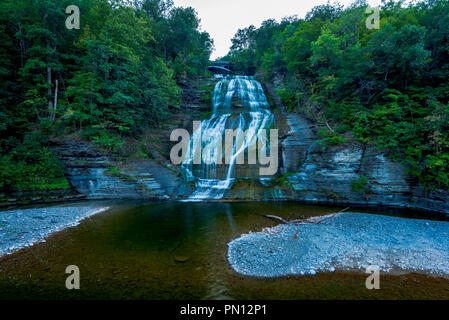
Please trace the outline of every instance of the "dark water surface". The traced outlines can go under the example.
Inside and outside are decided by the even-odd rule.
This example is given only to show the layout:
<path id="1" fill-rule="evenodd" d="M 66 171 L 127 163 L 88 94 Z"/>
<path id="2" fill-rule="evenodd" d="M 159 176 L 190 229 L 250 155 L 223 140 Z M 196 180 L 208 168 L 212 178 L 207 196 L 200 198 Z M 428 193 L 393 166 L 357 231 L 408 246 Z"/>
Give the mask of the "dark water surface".
<path id="1" fill-rule="evenodd" d="M 381 290 L 366 290 L 365 285 L 366 274 L 341 272 L 311 276 L 270 279 L 249 278 L 236 274 L 229 266 L 227 259 L 227 243 L 242 234 L 278 224 L 262 216 L 264 213 L 292 219 L 329 214 L 341 210 L 336 208 L 300 205 L 295 203 L 250 202 L 246 203 L 188 203 L 173 202 L 146 204 L 114 204 L 111 210 L 85 220 L 78 226 L 53 235 L 45 242 L 4 257 L 0 258 L 0 299 L 449 299 L 449 279 L 417 274 L 399 275 L 381 275 Z M 66 275 L 65 270 L 68 265 L 78 265 L 81 275 L 81 289 L 70 291 L 65 288 Z"/>

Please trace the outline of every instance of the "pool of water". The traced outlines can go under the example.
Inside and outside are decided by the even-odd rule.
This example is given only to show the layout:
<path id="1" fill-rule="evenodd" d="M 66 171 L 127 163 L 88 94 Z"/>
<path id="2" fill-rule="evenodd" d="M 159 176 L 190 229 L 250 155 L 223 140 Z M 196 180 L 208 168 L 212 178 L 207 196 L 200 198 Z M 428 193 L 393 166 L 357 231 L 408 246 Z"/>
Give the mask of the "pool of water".
<path id="1" fill-rule="evenodd" d="M 262 215 L 274 215 L 291 219 L 320 216 L 339 211 L 340 208 L 302 205 L 288 202 L 279 203 L 263 202 L 231 203 L 171 203 L 109 203 L 110 210 L 82 221 L 80 225 L 52 235 L 45 242 L 0 258 L 0 299 L 346 299 L 449 299 L 449 279 L 420 274 L 382 275 L 381 290 L 366 290 L 365 285 L 366 274 L 356 272 L 339 272 L 309 276 L 266 279 L 246 277 L 235 273 L 230 267 L 227 260 L 227 243 L 243 234 L 278 224 Z M 67 290 L 65 286 L 66 277 L 65 270 L 68 265 L 76 265 L 80 268 L 81 290 Z"/>

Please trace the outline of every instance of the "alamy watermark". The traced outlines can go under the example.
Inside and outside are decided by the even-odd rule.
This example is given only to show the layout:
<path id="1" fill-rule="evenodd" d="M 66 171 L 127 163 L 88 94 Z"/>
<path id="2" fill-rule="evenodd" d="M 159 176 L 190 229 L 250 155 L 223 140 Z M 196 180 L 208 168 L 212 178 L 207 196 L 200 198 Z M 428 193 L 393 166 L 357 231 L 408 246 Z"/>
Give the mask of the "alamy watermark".
<path id="1" fill-rule="evenodd" d="M 376 266 L 368 266 L 366 270 L 366 273 L 371 275 L 366 279 L 365 284 L 366 288 L 369 290 L 377 289 L 376 290 L 380 289 L 380 267 Z"/>
<path id="2" fill-rule="evenodd" d="M 367 14 L 369 14 L 365 22 L 367 28 L 371 30 L 374 29 L 380 29 L 380 9 L 378 8 L 374 8 L 368 7 L 365 12 Z"/>
<path id="3" fill-rule="evenodd" d="M 65 284 L 67 289 L 72 290 L 74 289 L 79 290 L 80 288 L 80 271 L 78 266 L 74 265 L 70 265 L 65 269 L 66 274 L 70 274 L 71 275 L 67 277 Z"/>
<path id="4" fill-rule="evenodd" d="M 80 28 L 80 10 L 78 6 L 75 5 L 71 5 L 66 8 L 66 14 L 70 14 L 71 15 L 67 17 L 65 24 L 67 29 L 72 30 L 70 29 L 75 29 L 79 30 Z"/>

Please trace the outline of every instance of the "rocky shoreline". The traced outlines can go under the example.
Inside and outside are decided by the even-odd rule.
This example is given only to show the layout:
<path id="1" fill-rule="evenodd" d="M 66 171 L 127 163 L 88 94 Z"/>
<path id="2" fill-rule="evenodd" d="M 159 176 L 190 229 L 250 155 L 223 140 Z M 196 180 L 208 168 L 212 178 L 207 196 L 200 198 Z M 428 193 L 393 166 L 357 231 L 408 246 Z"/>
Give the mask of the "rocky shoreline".
<path id="1" fill-rule="evenodd" d="M 61 206 L 59 207 L 53 207 L 26 209 L 5 211 L 0 211 L 0 256 L 7 255 L 23 248 L 31 246 L 39 242 L 43 242 L 50 235 L 70 227 L 76 226 L 83 220 L 94 215 L 108 210 L 108 207 L 80 206 Z"/>
<path id="2" fill-rule="evenodd" d="M 302 225 L 285 224 L 265 229 L 261 232 L 245 234 L 229 243 L 228 260 L 234 270 L 240 274 L 253 277 L 277 277 L 311 275 L 321 272 L 349 271 L 356 270 L 364 272 L 369 266 L 377 266 L 382 273 L 403 273 L 416 272 L 445 277 L 449 277 L 449 222 L 439 221 L 407 219 L 388 216 L 357 213 L 342 213 L 328 219 L 323 223 L 315 223 L 318 218 L 312 218 Z"/>

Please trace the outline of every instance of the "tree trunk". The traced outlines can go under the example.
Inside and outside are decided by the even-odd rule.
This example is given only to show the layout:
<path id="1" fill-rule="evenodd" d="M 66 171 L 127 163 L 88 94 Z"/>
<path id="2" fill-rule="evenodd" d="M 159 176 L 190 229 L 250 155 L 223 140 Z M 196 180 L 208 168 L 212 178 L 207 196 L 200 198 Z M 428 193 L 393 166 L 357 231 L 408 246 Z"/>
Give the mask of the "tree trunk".
<path id="1" fill-rule="evenodd" d="M 19 36 L 20 54 L 21 62 L 21 66 L 23 69 L 24 65 L 24 58 L 25 46 L 24 39 L 22 31 L 21 25 L 20 23 L 18 24 Z"/>
<path id="2" fill-rule="evenodd" d="M 50 115 L 52 113 L 53 105 L 51 97 L 52 95 L 52 91 L 51 89 L 52 85 L 51 68 L 50 66 L 47 66 L 47 82 L 49 86 L 48 89 L 48 102 Z"/>
<path id="3" fill-rule="evenodd" d="M 54 103 L 52 118 L 52 121 L 56 120 L 55 119 L 57 108 L 58 92 L 58 80 L 55 81 L 55 86 Z"/>

